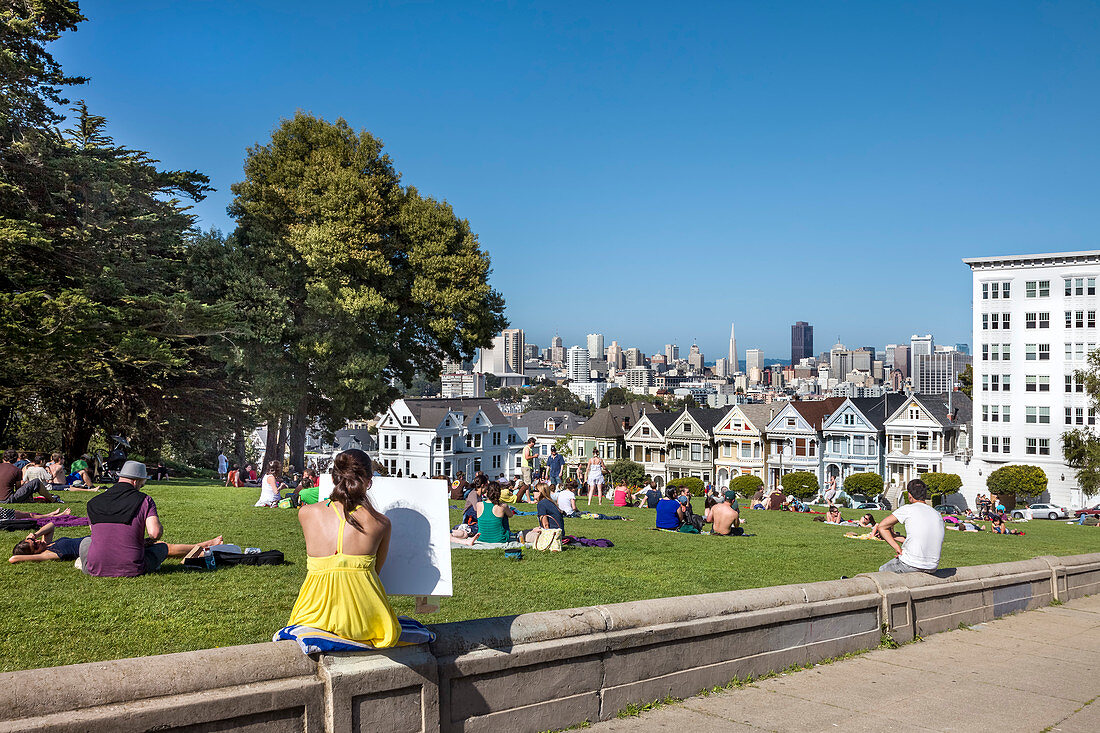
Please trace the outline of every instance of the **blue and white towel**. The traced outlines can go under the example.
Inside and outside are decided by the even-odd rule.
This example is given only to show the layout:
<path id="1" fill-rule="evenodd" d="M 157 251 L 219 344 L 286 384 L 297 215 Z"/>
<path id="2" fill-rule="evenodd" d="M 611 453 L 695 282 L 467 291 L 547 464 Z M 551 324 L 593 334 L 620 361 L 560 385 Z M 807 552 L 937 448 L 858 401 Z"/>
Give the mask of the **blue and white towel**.
<path id="1" fill-rule="evenodd" d="M 342 638 L 330 632 L 301 625 L 291 625 L 281 629 L 274 634 L 272 641 L 295 640 L 305 654 L 345 651 L 364 651 L 376 649 L 371 644 Z M 401 632 L 397 646 L 427 643 L 434 641 L 437 636 L 425 626 L 417 621 L 408 617 L 398 616 Z"/>

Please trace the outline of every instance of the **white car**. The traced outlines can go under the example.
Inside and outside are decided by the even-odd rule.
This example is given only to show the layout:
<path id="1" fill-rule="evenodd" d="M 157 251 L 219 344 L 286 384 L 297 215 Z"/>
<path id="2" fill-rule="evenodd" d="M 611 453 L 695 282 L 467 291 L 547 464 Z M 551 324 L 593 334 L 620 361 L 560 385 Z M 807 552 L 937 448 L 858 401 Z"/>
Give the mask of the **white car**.
<path id="1" fill-rule="evenodd" d="M 1069 510 L 1052 504 L 1036 503 L 1022 509 L 1018 508 L 1013 510 L 1011 514 L 1013 518 L 1020 519 L 1048 519 L 1053 520 L 1061 518 L 1067 518 L 1069 515 Z"/>

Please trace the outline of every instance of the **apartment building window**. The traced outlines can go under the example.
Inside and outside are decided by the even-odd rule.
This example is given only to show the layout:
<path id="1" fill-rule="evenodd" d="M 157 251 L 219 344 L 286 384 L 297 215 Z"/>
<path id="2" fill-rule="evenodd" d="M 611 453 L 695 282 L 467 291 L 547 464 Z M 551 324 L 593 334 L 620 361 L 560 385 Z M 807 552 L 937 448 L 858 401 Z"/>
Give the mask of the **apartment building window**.
<path id="1" fill-rule="evenodd" d="M 1037 360 L 1038 348 L 1038 344 L 1025 344 L 1025 359 L 1031 361 Z"/>
<path id="2" fill-rule="evenodd" d="M 989 436 L 985 436 L 983 435 L 981 439 L 981 449 L 983 453 L 989 453 Z"/>
<path id="3" fill-rule="evenodd" d="M 1027 375 L 1025 378 L 1026 382 L 1025 391 L 1033 392 L 1037 391 L 1050 392 L 1050 380 L 1049 376 L 1041 375 Z"/>
<path id="4" fill-rule="evenodd" d="M 452 437 L 448 436 L 444 438 L 443 445 L 443 451 L 450 451 L 452 448 Z"/>
<path id="5" fill-rule="evenodd" d="M 1038 320 L 1038 314 L 1034 312 L 1025 313 L 1025 329 L 1033 329 L 1037 328 Z"/>
<path id="6" fill-rule="evenodd" d="M 798 438 L 795 442 L 795 456 L 807 456 L 807 451 L 806 440 L 803 438 Z"/>
<path id="7" fill-rule="evenodd" d="M 1073 311 L 1065 311 L 1065 329 L 1073 329 Z"/>
<path id="8" fill-rule="evenodd" d="M 1025 298 L 1049 297 L 1050 280 L 1044 280 L 1042 281 L 1027 281 L 1025 284 Z"/>
<path id="9" fill-rule="evenodd" d="M 990 350 L 988 344 L 982 344 L 982 361 L 989 361 L 989 354 Z"/>
<path id="10" fill-rule="evenodd" d="M 1050 453 L 1049 439 L 1045 438 L 1039 438 L 1038 441 L 1038 455 L 1049 455 Z"/>
<path id="11" fill-rule="evenodd" d="M 1001 391 L 1007 392 L 1010 391 L 1011 375 L 1006 374 L 1001 376 Z M 994 379 L 997 377 L 994 375 Z M 996 389 L 994 386 L 994 392 Z"/>
<path id="12" fill-rule="evenodd" d="M 996 299 L 1000 298 L 1007 299 L 1010 297 L 1010 282 L 1005 281 L 1001 282 L 982 283 L 982 299 Z"/>
<path id="13" fill-rule="evenodd" d="M 728 458 L 732 457 L 732 445 L 729 443 L 722 443 L 722 457 Z"/>
<path id="14" fill-rule="evenodd" d="M 1050 312 L 1039 312 L 1039 329 L 1045 329 L 1049 328 L 1050 318 Z"/>
<path id="15" fill-rule="evenodd" d="M 983 313 L 981 317 L 982 317 L 982 330 L 989 330 L 990 324 L 990 318 L 989 314 Z"/>
<path id="16" fill-rule="evenodd" d="M 865 454 L 865 438 L 862 436 L 854 436 L 852 444 L 852 454 L 861 456 Z"/>
<path id="17" fill-rule="evenodd" d="M 1003 405 L 1001 410 L 1002 420 L 1005 424 L 1006 423 L 1010 422 L 1010 405 Z"/>
<path id="18" fill-rule="evenodd" d="M 1087 294 L 1090 295 L 1095 295 L 1095 278 L 1067 278 L 1063 280 L 1065 288 L 1064 293 L 1067 297 L 1073 295 L 1079 296 Z"/>
<path id="19" fill-rule="evenodd" d="M 1086 328 L 1096 328 L 1096 310 L 1091 310 L 1087 311 Z"/>
<path id="20" fill-rule="evenodd" d="M 500 469 L 501 465 L 501 455 L 492 455 L 491 468 L 494 469 Z"/>
<path id="21" fill-rule="evenodd" d="M 1037 454 L 1037 446 L 1038 440 L 1035 438 L 1026 438 L 1025 447 L 1025 453 L 1029 455 L 1033 455 Z"/>
<path id="22" fill-rule="evenodd" d="M 501 445 L 501 433 L 497 431 L 493 431 L 492 436 L 493 436 L 492 445 L 497 446 Z"/>
<path id="23" fill-rule="evenodd" d="M 1002 438 L 1002 452 L 1006 454 L 1010 452 L 1010 438 L 1006 436 Z"/>
<path id="24" fill-rule="evenodd" d="M 839 453 L 841 450 L 841 442 L 839 438 L 831 438 L 830 441 L 830 448 L 831 452 L 835 453 Z"/>
<path id="25" fill-rule="evenodd" d="M 472 435 L 472 447 L 477 448 L 482 448 L 482 433 L 476 433 Z"/>
<path id="26" fill-rule="evenodd" d="M 998 436 L 990 436 L 990 453 L 999 453 L 1000 441 Z"/>
<path id="27" fill-rule="evenodd" d="M 1040 424 L 1050 424 L 1050 407 L 1039 407 L 1027 406 L 1025 409 L 1025 422 L 1031 424 L 1039 423 Z"/>

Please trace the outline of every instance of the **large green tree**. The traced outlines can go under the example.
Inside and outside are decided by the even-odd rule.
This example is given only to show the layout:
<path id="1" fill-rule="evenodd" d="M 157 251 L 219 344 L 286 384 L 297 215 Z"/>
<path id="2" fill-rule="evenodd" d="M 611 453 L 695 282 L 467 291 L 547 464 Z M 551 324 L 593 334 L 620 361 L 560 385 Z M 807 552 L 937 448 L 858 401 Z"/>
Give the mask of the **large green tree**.
<path id="1" fill-rule="evenodd" d="M 449 206 L 405 186 L 380 141 L 365 131 L 354 131 L 342 118 L 333 123 L 301 112 L 277 126 L 269 143 L 249 148 L 243 181 L 234 185 L 230 213 L 238 220 L 235 241 L 253 270 L 243 281 L 241 307 L 254 335 L 242 344 L 242 358 L 253 372 L 256 391 L 269 418 L 291 414 L 291 462 L 301 461 L 307 424 L 316 419 L 333 429 L 346 419 L 374 412 L 399 395 L 394 383 L 412 384 L 415 372 L 438 373 L 443 358 L 468 359 L 505 326 L 502 297 L 488 285 L 490 262 L 466 220 L 458 218 Z"/>
<path id="2" fill-rule="evenodd" d="M 991 494 L 1002 497 L 1018 496 L 1025 499 L 1040 496 L 1047 488 L 1048 480 L 1044 471 L 1039 466 L 1009 464 L 995 470 L 988 475 L 986 483 Z"/>
<path id="3" fill-rule="evenodd" d="M 815 473 L 804 471 L 795 471 L 782 476 L 781 483 L 785 492 L 791 494 L 800 499 L 812 499 L 819 491 L 819 484 Z"/>

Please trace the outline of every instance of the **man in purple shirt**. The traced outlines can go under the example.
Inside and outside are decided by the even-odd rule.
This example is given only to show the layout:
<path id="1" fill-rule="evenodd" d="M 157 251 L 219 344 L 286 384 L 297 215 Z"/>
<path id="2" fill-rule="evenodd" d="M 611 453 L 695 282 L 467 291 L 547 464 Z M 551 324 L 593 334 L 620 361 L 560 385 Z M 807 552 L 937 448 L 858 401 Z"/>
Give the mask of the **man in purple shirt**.
<path id="1" fill-rule="evenodd" d="M 91 499 L 86 506 L 92 535 L 82 541 L 79 550 L 81 566 L 86 574 L 103 577 L 134 577 L 157 570 L 169 554 L 168 544 L 158 541 L 163 535 L 163 530 L 152 498 L 140 491 L 147 479 L 146 465 L 136 461 L 126 461 L 119 474 L 119 481 L 103 493 Z"/>

